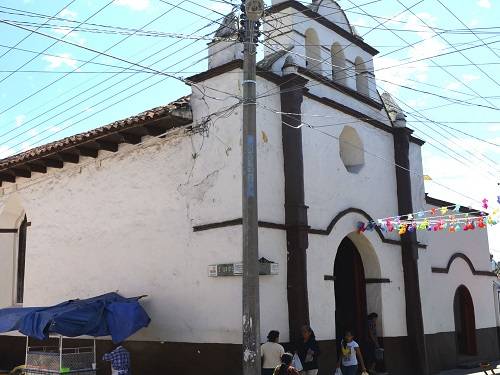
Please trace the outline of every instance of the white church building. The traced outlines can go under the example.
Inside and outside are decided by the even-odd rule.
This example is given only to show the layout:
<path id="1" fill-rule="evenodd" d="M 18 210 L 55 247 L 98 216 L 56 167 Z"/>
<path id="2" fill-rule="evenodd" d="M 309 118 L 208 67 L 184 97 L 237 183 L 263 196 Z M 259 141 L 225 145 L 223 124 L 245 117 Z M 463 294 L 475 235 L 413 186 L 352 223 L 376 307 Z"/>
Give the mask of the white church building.
<path id="1" fill-rule="evenodd" d="M 260 277 L 262 338 L 272 329 L 280 331 L 283 343 L 294 342 L 302 325 L 311 324 L 321 347 L 320 375 L 332 374 L 336 360 L 336 341 L 342 329 L 350 326 L 361 343 L 366 336 L 366 314 L 374 311 L 379 315 L 378 333 L 385 349 L 385 365 L 390 374 L 430 374 L 468 362 L 499 359 L 497 321 L 486 231 L 411 233 L 405 235 L 377 230 L 358 233 L 356 223 L 454 204 L 425 195 L 421 151 L 423 144 L 406 126 L 403 114 L 388 95 L 378 95 L 372 59 L 379 52 L 360 39 L 335 1 L 316 1 L 308 6 L 294 0 L 274 2 L 265 15 L 265 58 L 258 63 L 257 98 L 259 229 L 259 256 L 270 262 L 272 271 Z M 208 70 L 189 78 L 192 94 L 167 105 L 0 160 L 0 307 L 50 305 L 69 299 L 89 297 L 115 290 L 126 296 L 147 295 L 143 303 L 152 319 L 151 325 L 125 343 L 131 352 L 134 374 L 178 374 L 241 375 L 241 277 L 223 275 L 237 273 L 242 257 L 241 196 L 242 82 L 242 45 L 234 42 L 215 41 L 210 44 Z M 24 361 L 25 338 L 11 334 L 0 336 L 0 369 L 20 364 Z M 233 21 L 229 16 L 217 36 L 234 35 Z M 109 349 L 107 340 L 99 340 L 99 352 Z"/>

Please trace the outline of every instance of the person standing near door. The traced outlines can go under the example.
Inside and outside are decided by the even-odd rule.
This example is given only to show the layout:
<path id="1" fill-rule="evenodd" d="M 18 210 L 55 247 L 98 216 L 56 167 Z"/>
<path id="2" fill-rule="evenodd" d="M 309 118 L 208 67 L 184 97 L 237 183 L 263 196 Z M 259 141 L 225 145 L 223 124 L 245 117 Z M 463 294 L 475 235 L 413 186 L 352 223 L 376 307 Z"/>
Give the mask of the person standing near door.
<path id="1" fill-rule="evenodd" d="M 377 363 L 377 351 L 381 351 L 380 347 L 377 334 L 377 324 L 378 314 L 373 312 L 368 315 L 367 323 L 368 325 L 368 337 L 366 351 L 365 350 L 366 358 L 366 363 L 370 372 L 375 372 L 376 367 Z"/>
<path id="2" fill-rule="evenodd" d="M 346 331 L 342 340 L 340 353 L 339 360 L 337 364 L 337 368 L 341 367 L 342 375 L 358 375 L 358 366 L 360 365 L 362 372 L 366 372 L 366 366 L 365 368 L 363 357 L 359 346 L 357 342 L 353 340 L 353 336 L 350 331 Z"/>
<path id="3" fill-rule="evenodd" d="M 267 338 L 268 340 L 265 344 L 261 345 L 262 369 L 262 375 L 273 375 L 274 371 L 281 363 L 281 358 L 285 352 L 283 346 L 279 344 L 279 332 L 274 330 L 269 332 Z"/>
<path id="4" fill-rule="evenodd" d="M 300 372 L 301 375 L 317 375 L 318 371 L 318 357 L 320 354 L 319 346 L 316 340 L 314 332 L 310 326 L 303 326 L 301 330 L 302 336 L 298 343 L 297 348 L 297 353 L 299 357 L 303 367 L 303 371 Z"/>

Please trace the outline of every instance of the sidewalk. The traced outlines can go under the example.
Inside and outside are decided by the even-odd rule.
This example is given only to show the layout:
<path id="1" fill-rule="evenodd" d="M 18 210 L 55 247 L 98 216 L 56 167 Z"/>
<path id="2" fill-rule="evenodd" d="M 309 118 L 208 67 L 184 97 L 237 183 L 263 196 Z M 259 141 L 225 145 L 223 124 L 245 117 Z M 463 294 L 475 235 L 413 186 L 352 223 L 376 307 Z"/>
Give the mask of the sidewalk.
<path id="1" fill-rule="evenodd" d="M 459 369 L 443 371 L 438 374 L 439 375 L 483 375 L 486 373 L 478 368 L 473 368 L 475 369 Z M 495 370 L 495 374 L 500 374 L 500 362 L 495 362 L 494 364 L 496 365 Z M 488 374 L 492 374 L 492 372 L 488 370 Z"/>

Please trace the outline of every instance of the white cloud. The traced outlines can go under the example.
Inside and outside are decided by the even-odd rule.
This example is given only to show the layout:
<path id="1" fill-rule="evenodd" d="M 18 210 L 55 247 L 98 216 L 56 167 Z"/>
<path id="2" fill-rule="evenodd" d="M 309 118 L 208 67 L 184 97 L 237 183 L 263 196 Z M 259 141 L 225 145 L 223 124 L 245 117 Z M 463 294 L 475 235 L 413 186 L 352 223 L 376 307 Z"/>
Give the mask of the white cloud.
<path id="1" fill-rule="evenodd" d="M 29 135 L 33 137 L 38 135 L 39 134 L 37 130 L 35 129 L 31 129 L 28 133 Z"/>
<path id="2" fill-rule="evenodd" d="M 58 126 L 52 126 L 54 127 L 50 127 L 49 130 L 51 132 L 55 133 L 60 131 L 62 129 Z"/>
<path id="3" fill-rule="evenodd" d="M 215 2 L 208 8 L 216 12 L 218 12 L 224 14 L 229 14 L 229 13 L 233 8 L 232 4 L 226 3 Z"/>
<path id="4" fill-rule="evenodd" d="M 487 129 L 489 130 L 487 131 L 494 132 L 500 132 L 500 123 L 498 124 L 490 125 Z"/>
<path id="5" fill-rule="evenodd" d="M 455 81 L 448 83 L 445 87 L 446 90 L 457 90 L 463 86 L 463 83 L 469 83 L 480 79 L 480 76 L 475 75 L 471 74 L 463 74 L 462 77 L 462 81 L 464 82 Z"/>
<path id="6" fill-rule="evenodd" d="M 472 19 L 468 24 L 468 27 L 471 28 L 473 28 L 479 25 L 480 23 L 481 22 L 477 19 L 476 18 Z"/>
<path id="7" fill-rule="evenodd" d="M 455 81 L 446 85 L 445 88 L 447 90 L 458 90 L 461 86 L 462 88 L 462 83 L 457 81 Z"/>
<path id="8" fill-rule="evenodd" d="M 74 37 L 77 36 L 77 33 L 73 31 L 72 30 L 71 32 L 72 28 L 68 26 L 63 26 L 65 27 L 60 27 L 53 29 L 54 33 L 63 35 L 64 36 L 70 35 Z"/>
<path id="9" fill-rule="evenodd" d="M 459 147 L 464 150 L 468 150 L 472 152 L 479 152 L 483 154 L 487 153 L 491 155 L 496 154 L 500 155 L 500 148 L 490 144 L 483 142 L 480 140 L 472 138 L 456 138 L 451 142 L 447 142 L 449 147 L 455 149 L 457 148 L 457 144 L 461 146 Z M 500 143 L 500 137 L 495 137 L 491 138 L 486 139 L 493 143 Z"/>
<path id="10" fill-rule="evenodd" d="M 411 99 L 407 102 L 408 106 L 412 107 L 413 108 L 421 108 L 427 106 L 427 102 L 425 97 L 421 96 L 422 97 L 418 97 Z"/>
<path id="11" fill-rule="evenodd" d="M 56 69 L 65 66 L 75 69 L 77 68 L 77 64 L 76 60 L 73 59 L 69 53 L 63 53 L 56 56 L 45 56 L 41 58 L 49 63 L 49 67 L 48 65 L 47 69 Z"/>
<path id="12" fill-rule="evenodd" d="M 421 13 L 416 16 L 410 16 L 406 25 L 407 30 L 417 30 L 417 34 L 421 37 L 422 41 L 414 45 L 409 52 L 409 57 L 416 61 L 408 67 L 409 69 L 414 68 L 416 79 L 422 82 L 427 81 L 428 61 L 422 59 L 428 59 L 441 53 L 445 46 L 438 38 L 434 38 L 435 34 L 426 24 L 432 27 L 436 25 L 436 18 L 428 13 Z"/>
<path id="13" fill-rule="evenodd" d="M 485 8 L 489 8 L 487 9 L 491 8 L 492 4 L 491 6 L 491 1 L 489 0 L 479 0 L 477 4 L 480 6 L 478 7 Z"/>
<path id="14" fill-rule="evenodd" d="M 77 13 L 68 9 L 67 7 L 60 12 L 60 16 L 64 18 L 66 18 L 72 20 L 76 19 L 77 15 Z"/>
<path id="15" fill-rule="evenodd" d="M 361 26 L 363 27 L 368 26 L 368 24 L 365 18 L 359 17 L 358 19 L 350 22 L 351 25 L 357 26 Z"/>
<path id="16" fill-rule="evenodd" d="M 416 31 L 416 34 L 422 39 L 413 44 L 408 53 L 407 59 L 404 60 L 386 57 L 379 57 L 375 56 L 374 60 L 376 77 L 392 83 L 387 85 L 384 82 L 384 88 L 389 92 L 396 95 L 399 89 L 396 85 L 414 86 L 408 79 L 416 79 L 417 81 L 424 82 L 428 79 L 428 59 L 440 53 L 445 48 L 444 44 L 435 38 L 435 34 L 430 27 L 436 26 L 437 19 L 429 13 L 420 13 L 403 18 L 399 17 L 398 21 L 407 22 L 403 27 L 409 30 Z"/>
<path id="17" fill-rule="evenodd" d="M 401 85 L 407 85 L 409 81 L 408 80 L 412 72 L 407 66 L 396 66 L 401 62 L 397 59 L 395 59 L 388 57 L 379 57 L 375 56 L 374 65 L 376 73 L 376 77 L 382 82 L 382 85 L 386 91 L 392 94 L 396 94 L 398 92 Z"/>
<path id="18" fill-rule="evenodd" d="M 21 146 L 20 147 L 21 151 L 23 151 L 23 152 L 28 150 L 32 148 L 32 145 L 28 142 L 23 142 Z"/>
<path id="19" fill-rule="evenodd" d="M 80 34 L 74 31 L 73 32 L 71 27 L 64 26 L 66 27 L 60 27 L 52 29 L 54 33 L 62 35 L 64 37 L 68 37 L 69 39 L 73 39 L 74 42 L 83 45 L 86 43 L 86 39 L 81 37 L 80 38 Z"/>
<path id="20" fill-rule="evenodd" d="M 464 82 L 468 83 L 477 80 L 481 79 L 480 78 L 479 76 L 470 74 L 465 74 L 461 77 L 463 77 Z"/>
<path id="21" fill-rule="evenodd" d="M 15 117 L 16 128 L 17 127 L 18 127 L 22 125 L 25 121 L 26 120 L 26 116 L 24 115 L 19 115 Z"/>
<path id="22" fill-rule="evenodd" d="M 11 147 L 7 146 L 0 146 L 0 158 L 5 158 L 14 154 L 14 150 Z"/>
<path id="23" fill-rule="evenodd" d="M 80 37 L 80 34 L 72 30 L 73 26 L 68 24 L 60 27 L 54 28 L 53 31 L 56 34 L 62 35 L 64 39 L 66 37 L 72 40 L 76 43 L 83 45 L 87 42 L 83 37 Z M 70 20 L 75 20 L 77 16 L 77 13 L 67 8 L 66 8 L 59 14 L 63 17 Z"/>
<path id="24" fill-rule="evenodd" d="M 130 8 L 132 10 L 136 11 L 140 11 L 145 10 L 150 7 L 150 1 L 148 0 L 115 0 L 114 2 L 116 5 L 123 6 Z"/>

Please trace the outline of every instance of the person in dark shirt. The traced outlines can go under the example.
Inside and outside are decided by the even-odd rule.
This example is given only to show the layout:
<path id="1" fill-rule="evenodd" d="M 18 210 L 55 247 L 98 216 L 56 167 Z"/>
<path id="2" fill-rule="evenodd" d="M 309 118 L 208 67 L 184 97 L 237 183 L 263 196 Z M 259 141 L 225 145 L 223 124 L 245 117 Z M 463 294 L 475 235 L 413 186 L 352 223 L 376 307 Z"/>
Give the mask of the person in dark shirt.
<path id="1" fill-rule="evenodd" d="M 318 357 L 320 353 L 319 347 L 315 337 L 314 331 L 312 330 L 310 326 L 303 326 L 301 330 L 302 336 L 297 345 L 297 353 L 301 361 L 303 368 L 302 375 L 317 375 L 318 371 Z"/>
<path id="2" fill-rule="evenodd" d="M 292 366 L 291 365 L 293 359 L 293 355 L 290 353 L 284 353 L 281 357 L 281 365 L 277 366 L 274 371 L 273 375 L 299 375 L 299 372 Z"/>
<path id="3" fill-rule="evenodd" d="M 378 314 L 373 312 L 368 315 L 367 324 L 368 322 L 368 340 L 366 344 L 367 348 L 366 349 L 367 365 L 370 373 L 375 373 L 377 362 L 377 358 L 376 354 L 378 350 L 381 350 L 380 347 L 377 335 L 377 324 Z"/>

